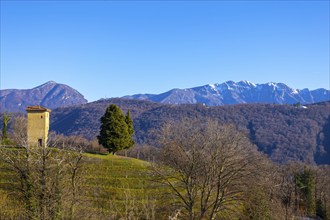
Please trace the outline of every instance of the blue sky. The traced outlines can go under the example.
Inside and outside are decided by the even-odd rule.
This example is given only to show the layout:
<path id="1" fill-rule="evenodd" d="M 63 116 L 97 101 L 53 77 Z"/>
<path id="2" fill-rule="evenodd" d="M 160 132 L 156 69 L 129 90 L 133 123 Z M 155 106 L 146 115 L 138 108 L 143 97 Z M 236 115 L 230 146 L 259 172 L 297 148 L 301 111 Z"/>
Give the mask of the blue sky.
<path id="1" fill-rule="evenodd" d="M 89 101 L 106 98 L 142 93 L 161 93 L 174 88 L 188 88 L 213 83 L 220 83 L 230 80 L 236 81 L 247 80 L 255 83 L 282 82 L 297 89 L 310 88 L 329 88 L 329 1 L 5 1 L 1 0 L 1 89 L 16 88 L 32 88 L 51 80 L 69 85 L 81 92 Z"/>

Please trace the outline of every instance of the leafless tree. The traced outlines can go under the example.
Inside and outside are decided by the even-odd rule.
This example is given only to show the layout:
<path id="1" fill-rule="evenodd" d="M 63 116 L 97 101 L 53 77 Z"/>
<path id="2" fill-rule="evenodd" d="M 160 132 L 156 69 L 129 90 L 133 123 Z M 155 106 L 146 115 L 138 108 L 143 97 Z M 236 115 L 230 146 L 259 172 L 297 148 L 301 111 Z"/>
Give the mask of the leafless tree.
<path id="1" fill-rule="evenodd" d="M 27 119 L 28 118 L 20 116 L 22 117 L 17 117 L 13 118 L 12 129 L 11 134 L 10 132 L 11 139 L 12 139 L 15 146 L 21 146 L 26 147 L 27 145 Z"/>
<path id="2" fill-rule="evenodd" d="M 328 165 L 321 165 L 323 166 L 316 167 L 316 182 L 315 187 L 316 185 L 315 194 L 315 198 L 317 205 L 317 213 L 322 217 L 325 219 L 330 219 L 330 183 L 329 185 L 330 179 L 330 166 Z"/>
<path id="3" fill-rule="evenodd" d="M 203 122 L 195 120 L 184 119 L 178 122 L 169 123 L 164 126 L 159 137 L 163 150 L 158 164 L 155 164 L 152 169 L 154 174 L 160 182 L 170 187 L 177 198 L 178 204 L 184 209 L 182 214 L 186 215 L 186 219 L 203 219 L 232 218 L 234 213 L 238 211 L 241 206 L 244 199 L 244 186 L 249 183 L 244 181 L 256 173 L 258 161 L 258 154 L 253 146 L 249 141 L 246 136 L 230 125 L 222 125 L 215 121 L 208 120 Z"/>
<path id="4" fill-rule="evenodd" d="M 12 195 L 21 200 L 24 205 L 25 214 L 19 219 L 47 219 L 64 218 L 74 219 L 75 213 L 75 209 L 77 198 L 77 184 L 79 180 L 79 173 L 82 168 L 83 160 L 82 152 L 73 151 L 72 149 L 60 150 L 54 147 L 36 147 L 27 145 L 26 136 L 26 120 L 19 118 L 14 122 L 13 129 L 13 137 L 15 144 L 10 148 L 4 147 L 0 148 L 0 161 L 5 167 L 10 176 L 9 178 L 13 181 L 9 188 Z M 69 212 L 68 218 L 63 215 L 68 208 Z M 67 205 L 67 201 L 70 201 L 70 205 Z"/>

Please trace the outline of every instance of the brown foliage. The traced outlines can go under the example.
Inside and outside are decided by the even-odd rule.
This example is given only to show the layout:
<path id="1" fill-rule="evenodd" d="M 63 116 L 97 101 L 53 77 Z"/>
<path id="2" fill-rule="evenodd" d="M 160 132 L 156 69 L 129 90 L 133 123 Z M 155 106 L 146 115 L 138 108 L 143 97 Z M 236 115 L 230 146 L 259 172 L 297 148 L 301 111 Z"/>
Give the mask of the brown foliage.
<path id="1" fill-rule="evenodd" d="M 256 175 L 259 157 L 253 146 L 246 137 L 239 132 L 232 126 L 227 125 L 225 126 L 210 120 L 203 122 L 196 120 L 183 119 L 174 123 L 166 124 L 161 131 L 160 140 L 162 147 L 162 151 L 158 161 L 161 166 L 157 165 L 153 167 L 154 174 L 158 177 L 158 181 L 170 187 L 177 197 L 179 207 L 187 219 L 209 219 L 220 218 L 230 219 L 237 215 L 244 199 L 244 190 L 248 179 L 252 176 Z"/>

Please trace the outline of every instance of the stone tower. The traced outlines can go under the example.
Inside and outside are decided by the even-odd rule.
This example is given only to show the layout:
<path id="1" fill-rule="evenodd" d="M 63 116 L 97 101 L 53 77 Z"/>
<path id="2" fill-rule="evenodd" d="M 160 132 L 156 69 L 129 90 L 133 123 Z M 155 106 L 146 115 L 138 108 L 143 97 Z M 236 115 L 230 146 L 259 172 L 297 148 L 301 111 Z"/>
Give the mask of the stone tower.
<path id="1" fill-rule="evenodd" d="M 27 142 L 29 146 L 39 146 L 46 147 L 47 145 L 48 134 L 49 128 L 49 119 L 51 110 L 40 106 L 28 106 L 26 110 L 28 115 L 27 136 Z"/>

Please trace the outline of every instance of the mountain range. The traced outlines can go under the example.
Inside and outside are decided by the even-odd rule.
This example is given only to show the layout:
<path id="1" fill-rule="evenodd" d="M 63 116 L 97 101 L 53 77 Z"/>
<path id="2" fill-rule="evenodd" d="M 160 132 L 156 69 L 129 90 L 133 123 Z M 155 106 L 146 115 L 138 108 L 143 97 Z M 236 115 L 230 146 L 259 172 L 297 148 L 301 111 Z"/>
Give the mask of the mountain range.
<path id="1" fill-rule="evenodd" d="M 330 100 L 330 91 L 322 88 L 314 90 L 304 89 L 300 90 L 292 88 L 283 83 L 273 83 L 257 84 L 247 81 L 234 82 L 228 81 L 220 84 L 212 84 L 186 89 L 175 89 L 159 94 L 142 94 L 130 95 L 121 97 L 127 99 L 146 100 L 166 104 L 203 104 L 209 106 L 220 106 L 230 104 L 257 103 L 282 104 L 311 104 Z M 0 112 L 24 112 L 27 106 L 32 105 L 40 105 L 52 109 L 75 105 L 86 104 L 87 100 L 76 90 L 67 85 L 50 81 L 46 83 L 31 89 L 10 89 L 0 90 Z"/>
<path id="2" fill-rule="evenodd" d="M 315 103 L 330 100 L 330 91 L 322 88 L 314 90 L 304 89 L 302 90 L 294 89 L 283 83 L 273 83 L 257 84 L 247 81 L 234 82 L 232 81 L 228 81 L 220 84 L 210 84 L 198 87 L 183 89 L 173 89 L 167 92 L 159 94 L 139 94 L 128 96 L 124 96 L 123 98 L 142 100 L 146 100 L 168 104 L 190 104 L 201 103 L 210 106 L 219 106 L 229 104 L 256 103 L 292 104 L 296 103 L 307 104 Z"/>
<path id="3" fill-rule="evenodd" d="M 64 84 L 60 84 L 53 81 L 50 81 L 31 89 L 10 89 L 0 90 L 0 112 L 20 112 L 25 111 L 26 107 L 30 105 L 40 105 L 52 109 L 69 106 L 88 103 L 87 101 L 82 94 L 81 94 L 76 90 Z"/>

